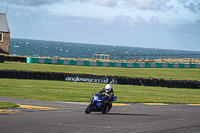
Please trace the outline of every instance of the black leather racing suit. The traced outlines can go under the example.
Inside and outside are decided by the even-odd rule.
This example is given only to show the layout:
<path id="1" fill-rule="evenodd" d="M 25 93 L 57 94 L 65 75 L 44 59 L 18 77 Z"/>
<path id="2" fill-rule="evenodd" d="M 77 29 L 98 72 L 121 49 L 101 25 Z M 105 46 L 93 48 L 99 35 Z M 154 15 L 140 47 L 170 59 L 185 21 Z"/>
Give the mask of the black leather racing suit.
<path id="1" fill-rule="evenodd" d="M 105 104 L 107 104 L 107 106 L 111 108 L 112 106 L 112 102 L 114 99 L 114 92 L 112 88 L 111 89 L 109 92 L 106 92 L 105 89 L 104 87 L 102 90 L 97 93 L 99 93 L 103 96 L 101 97 L 105 97 L 109 99 L 106 101 L 105 100 Z M 102 94 L 103 92 L 104 94 Z M 104 92 L 105 92 L 106 93 L 104 93 Z"/>

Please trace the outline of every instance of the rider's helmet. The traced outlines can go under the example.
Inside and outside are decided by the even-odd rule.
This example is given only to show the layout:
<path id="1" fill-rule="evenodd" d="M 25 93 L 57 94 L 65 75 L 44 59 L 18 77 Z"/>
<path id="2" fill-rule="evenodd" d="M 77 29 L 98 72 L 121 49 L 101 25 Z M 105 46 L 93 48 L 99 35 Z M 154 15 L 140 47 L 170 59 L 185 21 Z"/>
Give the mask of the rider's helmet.
<path id="1" fill-rule="evenodd" d="M 105 92 L 108 92 L 106 93 L 110 92 L 111 88 L 111 85 L 109 84 L 108 83 L 105 87 Z"/>

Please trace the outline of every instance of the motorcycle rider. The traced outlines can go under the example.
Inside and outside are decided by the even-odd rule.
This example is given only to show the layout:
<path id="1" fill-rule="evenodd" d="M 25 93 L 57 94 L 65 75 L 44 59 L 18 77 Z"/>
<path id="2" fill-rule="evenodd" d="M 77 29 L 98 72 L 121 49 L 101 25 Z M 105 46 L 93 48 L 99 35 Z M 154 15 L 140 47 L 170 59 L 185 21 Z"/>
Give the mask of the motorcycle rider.
<path id="1" fill-rule="evenodd" d="M 103 97 L 105 97 L 109 100 L 105 101 L 104 102 L 108 107 L 109 111 L 112 107 L 112 102 L 114 99 L 114 92 L 110 84 L 107 84 L 102 90 L 98 92 L 100 96 L 101 95 Z M 105 94 L 102 94 L 103 93 Z"/>

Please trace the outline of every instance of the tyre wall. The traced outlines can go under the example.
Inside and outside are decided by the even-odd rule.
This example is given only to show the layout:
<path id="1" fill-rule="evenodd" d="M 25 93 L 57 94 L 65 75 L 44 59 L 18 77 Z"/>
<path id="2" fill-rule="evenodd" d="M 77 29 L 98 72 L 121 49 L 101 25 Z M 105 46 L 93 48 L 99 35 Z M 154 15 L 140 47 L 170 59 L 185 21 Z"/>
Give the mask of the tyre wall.
<path id="1" fill-rule="evenodd" d="M 62 73 L 46 72 L 27 71 L 7 70 L 0 70 L 0 78 L 20 79 L 27 79 L 46 80 L 55 80 L 60 81 L 79 82 L 98 83 L 102 83 L 106 84 L 110 83 L 111 84 L 132 85 L 147 86 L 156 86 L 174 88 L 185 88 L 200 89 L 200 81 L 186 80 L 168 80 L 152 78 L 151 77 L 147 79 L 143 78 L 120 77 L 114 76 L 101 76 L 97 75 L 81 74 Z"/>
<path id="2" fill-rule="evenodd" d="M 41 58 L 37 58 L 27 57 L 26 61 L 28 62 L 26 63 L 35 63 L 52 64 L 69 65 L 86 66 L 92 66 L 109 67 L 117 67 L 134 68 L 200 68 L 200 64 L 198 63 L 135 63 L 117 62 L 109 62 L 91 61 L 73 60 L 63 60 L 59 59 Z"/>
<path id="3" fill-rule="evenodd" d="M 12 56 L 6 55 L 8 56 L 4 55 L 0 55 L 0 59 L 0 63 L 4 63 L 2 62 L 1 61 L 1 60 L 5 61 L 18 62 L 22 62 L 26 63 L 26 58 L 28 57 L 16 56 Z"/>
<path id="4" fill-rule="evenodd" d="M 0 55 L 0 63 L 4 63 L 4 55 Z"/>

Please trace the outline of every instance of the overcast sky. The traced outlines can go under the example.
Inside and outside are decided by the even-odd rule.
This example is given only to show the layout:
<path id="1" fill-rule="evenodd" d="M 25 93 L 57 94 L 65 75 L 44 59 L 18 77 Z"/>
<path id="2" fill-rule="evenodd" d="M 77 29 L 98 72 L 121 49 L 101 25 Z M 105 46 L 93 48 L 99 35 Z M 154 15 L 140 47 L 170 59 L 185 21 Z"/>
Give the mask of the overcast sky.
<path id="1" fill-rule="evenodd" d="M 5 13 L 8 5 L 7 17 L 11 33 L 11 38 L 17 38 L 43 40 L 56 41 L 73 42 L 97 44 L 127 46 L 153 48 L 173 49 L 182 50 L 191 50 L 200 51 L 200 0 L 0 0 L 0 12 Z"/>

